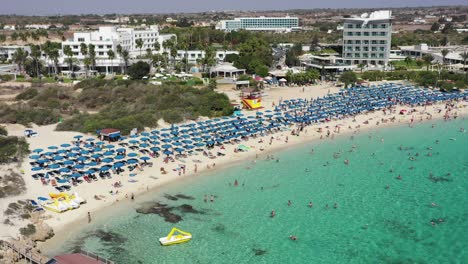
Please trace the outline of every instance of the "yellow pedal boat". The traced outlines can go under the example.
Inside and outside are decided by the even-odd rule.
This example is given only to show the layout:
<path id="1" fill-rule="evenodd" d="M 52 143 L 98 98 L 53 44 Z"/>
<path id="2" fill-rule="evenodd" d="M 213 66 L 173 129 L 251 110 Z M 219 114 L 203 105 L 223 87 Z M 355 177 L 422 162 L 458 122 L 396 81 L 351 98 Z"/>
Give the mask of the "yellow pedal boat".
<path id="1" fill-rule="evenodd" d="M 165 246 L 183 243 L 190 241 L 192 238 L 192 234 L 181 230 L 174 227 L 166 237 L 159 238 L 159 243 L 160 241 L 161 245 Z"/>

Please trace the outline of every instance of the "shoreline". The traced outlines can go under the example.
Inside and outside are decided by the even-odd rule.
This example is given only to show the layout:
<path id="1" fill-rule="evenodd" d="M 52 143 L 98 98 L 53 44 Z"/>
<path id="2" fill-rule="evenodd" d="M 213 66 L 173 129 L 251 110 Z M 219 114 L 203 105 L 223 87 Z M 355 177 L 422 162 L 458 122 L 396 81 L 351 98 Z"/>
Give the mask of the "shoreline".
<path id="1" fill-rule="evenodd" d="M 178 176 L 169 172 L 165 178 L 161 181 L 156 181 L 148 182 L 147 188 L 138 188 L 132 192 L 138 201 L 138 197 L 153 194 L 161 190 L 167 185 L 178 184 L 182 183 L 186 180 L 191 180 L 200 177 L 205 177 L 218 172 L 241 164 L 248 160 L 253 160 L 304 144 L 311 144 L 314 142 L 325 142 L 328 140 L 333 140 L 334 136 L 340 137 L 347 136 L 358 133 L 364 133 L 374 129 L 404 126 L 409 125 L 410 116 L 427 117 L 427 112 L 431 113 L 432 119 L 417 119 L 414 124 L 418 124 L 424 122 L 439 121 L 443 119 L 444 111 L 437 113 L 435 108 L 443 108 L 444 104 L 436 104 L 431 106 L 424 112 L 424 107 L 415 107 L 397 106 L 395 113 L 384 116 L 381 110 L 373 112 L 357 115 L 355 118 L 357 122 L 353 122 L 351 117 L 339 120 L 333 120 L 329 122 L 305 127 L 308 131 L 299 136 L 294 136 L 290 135 L 290 131 L 284 131 L 263 137 L 253 138 L 242 142 L 242 144 L 251 146 L 251 144 L 255 145 L 259 139 L 274 136 L 277 138 L 271 146 L 267 146 L 264 151 L 259 151 L 258 148 L 251 151 L 240 153 L 232 153 L 234 145 L 226 145 L 226 156 L 216 158 L 216 168 L 208 169 L 204 167 L 199 169 L 197 173 L 190 170 L 183 176 Z M 46 252 L 51 250 L 56 245 L 65 240 L 67 236 L 65 230 L 78 230 L 83 227 L 77 227 L 83 224 L 87 224 L 87 211 L 91 212 L 94 218 L 99 218 L 105 215 L 112 214 L 113 205 L 124 206 L 131 200 L 123 198 L 116 201 L 106 201 L 103 203 L 97 203 L 100 201 L 92 200 L 99 206 L 94 206 L 92 210 L 88 209 L 80 209 L 73 211 L 76 217 L 67 217 L 71 220 L 57 221 L 53 221 L 52 226 L 49 222 L 55 233 L 55 236 L 47 241 L 38 243 L 38 248 Z M 321 133 L 317 132 L 318 128 L 333 127 L 339 124 L 347 124 L 342 126 L 343 130 L 338 133 L 333 132 L 331 138 L 319 139 L 325 134 L 326 128 Z M 468 114 L 468 103 L 462 101 L 455 110 L 459 118 L 465 118 Z M 418 109 L 418 111 L 412 114 L 398 115 L 399 110 L 404 108 Z M 398 118 L 393 122 L 380 123 L 382 117 L 389 118 L 394 116 Z M 145 170 L 140 177 L 144 177 L 154 172 L 155 168 Z M 286 135 L 291 139 L 286 144 L 283 139 Z M 366 120 L 370 124 L 363 125 Z M 66 216 L 69 212 L 59 215 Z M 351 125 L 351 130 L 346 126 Z M 81 215 L 75 212 L 81 212 Z"/>

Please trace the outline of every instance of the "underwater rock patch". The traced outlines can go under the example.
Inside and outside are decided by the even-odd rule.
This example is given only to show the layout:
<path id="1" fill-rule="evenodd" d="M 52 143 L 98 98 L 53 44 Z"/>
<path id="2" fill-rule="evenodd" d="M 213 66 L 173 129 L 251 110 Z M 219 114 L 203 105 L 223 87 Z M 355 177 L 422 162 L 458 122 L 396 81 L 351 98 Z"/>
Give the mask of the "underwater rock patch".
<path id="1" fill-rule="evenodd" d="M 260 256 L 266 254 L 267 252 L 266 250 L 255 248 L 252 249 L 253 251 L 256 256 Z"/>

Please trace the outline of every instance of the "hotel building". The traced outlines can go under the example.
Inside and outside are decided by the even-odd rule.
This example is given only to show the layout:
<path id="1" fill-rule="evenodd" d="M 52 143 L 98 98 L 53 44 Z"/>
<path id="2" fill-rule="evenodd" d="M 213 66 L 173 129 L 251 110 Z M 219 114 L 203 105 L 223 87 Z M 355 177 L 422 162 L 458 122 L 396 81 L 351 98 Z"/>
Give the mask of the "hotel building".
<path id="1" fill-rule="evenodd" d="M 235 18 L 232 20 L 222 20 L 216 25 L 216 29 L 227 31 L 227 32 L 240 30 L 263 31 L 291 32 L 292 31 L 302 29 L 299 25 L 299 18 L 286 16 L 286 17 L 262 17 L 253 17 Z"/>
<path id="2" fill-rule="evenodd" d="M 365 64 L 371 66 L 384 66 L 388 64 L 390 55 L 392 26 L 391 17 L 391 11 L 376 11 L 369 14 L 365 13 L 359 17 L 344 18 L 343 39 L 343 49 L 342 56 L 345 62 L 352 65 L 357 64 Z"/>

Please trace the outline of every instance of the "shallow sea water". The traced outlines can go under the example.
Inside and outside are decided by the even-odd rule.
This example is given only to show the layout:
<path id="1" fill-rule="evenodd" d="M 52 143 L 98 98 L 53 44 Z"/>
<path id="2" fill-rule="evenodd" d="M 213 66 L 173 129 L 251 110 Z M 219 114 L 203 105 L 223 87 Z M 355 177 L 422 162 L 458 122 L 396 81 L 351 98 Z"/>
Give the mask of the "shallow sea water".
<path id="1" fill-rule="evenodd" d="M 248 161 L 227 169 L 166 186 L 163 190 L 142 197 L 129 206 L 122 206 L 110 217 L 103 217 L 92 224 L 70 234 L 67 243 L 47 253 L 52 254 L 63 253 L 81 247 L 107 257 L 118 263 L 412 263 L 466 263 L 468 259 L 468 133 L 460 133 L 459 127 L 468 128 L 468 120 L 459 119 L 451 122 L 436 121 L 418 124 L 413 128 L 405 126 L 366 132 L 308 144 L 274 154 L 280 161 L 260 159 L 255 163 Z M 163 203 L 173 207 L 188 204 L 201 213 L 187 213 L 174 208 L 173 212 L 184 219 L 176 224 L 166 222 L 158 214 L 140 214 L 135 211 L 146 201 Z M 192 233 L 193 239 L 188 243 L 167 247 L 160 246 L 157 239 L 166 235 L 173 226 Z M 163 194 L 183 194 L 195 198 L 172 200 L 166 199 Z M 203 201 L 204 194 L 217 196 L 214 203 Z M 298 241 L 289 240 L 289 235 L 297 235 Z M 276 210 L 276 217 L 270 218 L 271 209 Z M 237 178 L 239 186 L 232 186 Z M 344 164 L 345 159 L 349 159 L 349 165 Z M 313 208 L 307 207 L 311 200 Z"/>

